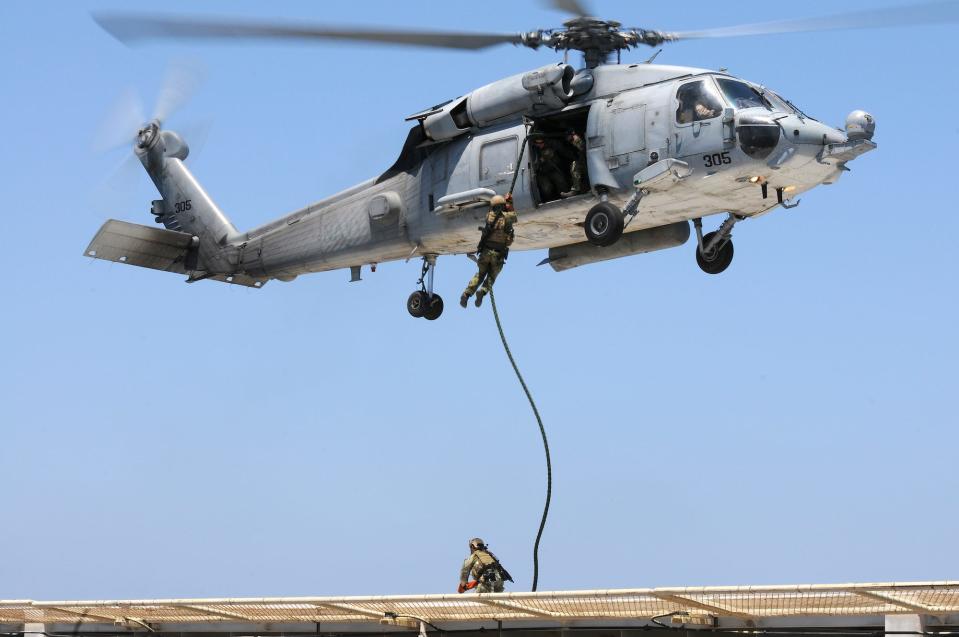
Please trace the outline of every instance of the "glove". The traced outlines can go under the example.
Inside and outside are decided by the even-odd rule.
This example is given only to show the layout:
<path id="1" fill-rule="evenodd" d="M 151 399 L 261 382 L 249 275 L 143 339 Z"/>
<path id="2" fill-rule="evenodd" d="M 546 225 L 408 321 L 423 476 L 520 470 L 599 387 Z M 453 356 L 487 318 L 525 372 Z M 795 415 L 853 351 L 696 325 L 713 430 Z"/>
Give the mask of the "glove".
<path id="1" fill-rule="evenodd" d="M 461 583 L 458 587 L 457 591 L 460 595 L 461 594 L 465 593 L 467 589 L 467 586 Z"/>
<path id="2" fill-rule="evenodd" d="M 465 587 L 466 590 L 471 590 L 475 588 L 479 585 L 479 581 L 477 580 L 473 580 L 475 581 L 470 581 Z"/>

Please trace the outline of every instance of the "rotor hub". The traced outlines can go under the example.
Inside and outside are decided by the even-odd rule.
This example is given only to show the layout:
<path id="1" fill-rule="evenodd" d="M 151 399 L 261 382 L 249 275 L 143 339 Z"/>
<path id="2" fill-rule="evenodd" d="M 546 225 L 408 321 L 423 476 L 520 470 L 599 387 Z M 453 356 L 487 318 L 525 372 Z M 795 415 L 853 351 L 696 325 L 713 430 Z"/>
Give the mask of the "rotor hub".
<path id="1" fill-rule="evenodd" d="M 141 150 L 146 150 L 155 142 L 159 134 L 159 123 L 156 121 L 151 121 L 138 131 L 136 139 L 136 147 Z"/>
<path id="2" fill-rule="evenodd" d="M 523 43 L 533 49 L 541 45 L 559 51 L 577 50 L 585 55 L 589 68 L 604 62 L 613 52 L 631 49 L 641 45 L 656 46 L 674 38 L 670 34 L 658 31 L 639 29 L 623 29 L 620 22 L 585 16 L 565 21 L 563 30 L 533 32 L 523 36 Z"/>

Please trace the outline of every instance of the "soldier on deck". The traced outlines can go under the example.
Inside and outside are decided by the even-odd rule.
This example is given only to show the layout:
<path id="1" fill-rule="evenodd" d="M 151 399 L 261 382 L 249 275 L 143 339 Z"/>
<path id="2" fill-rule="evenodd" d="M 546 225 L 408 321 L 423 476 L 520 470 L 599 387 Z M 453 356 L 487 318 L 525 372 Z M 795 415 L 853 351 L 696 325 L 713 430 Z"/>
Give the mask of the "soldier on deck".
<path id="1" fill-rule="evenodd" d="M 462 593 L 475 587 L 478 593 L 504 592 L 505 581 L 514 582 L 511 577 L 495 556 L 490 552 L 481 538 L 474 538 L 469 541 L 470 554 L 465 560 L 461 569 L 458 592 Z M 473 581 L 468 580 L 472 574 Z"/>
<path id="2" fill-rule="evenodd" d="M 517 218 L 506 198 L 496 194 L 490 201 L 490 209 L 487 215 L 486 222 L 477 250 L 477 258 L 478 272 L 471 280 L 461 296 L 460 305 L 465 308 L 470 297 L 476 292 L 475 306 L 480 307 L 484 296 L 491 291 L 493 285 L 503 266 L 514 238 L 513 226 Z"/>

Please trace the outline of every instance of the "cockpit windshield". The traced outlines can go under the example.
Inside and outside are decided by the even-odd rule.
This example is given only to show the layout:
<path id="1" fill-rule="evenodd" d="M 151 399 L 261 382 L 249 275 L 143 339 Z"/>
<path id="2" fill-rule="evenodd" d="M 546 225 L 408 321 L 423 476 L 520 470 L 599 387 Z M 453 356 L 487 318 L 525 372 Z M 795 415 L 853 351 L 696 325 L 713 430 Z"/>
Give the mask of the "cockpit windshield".
<path id="1" fill-rule="evenodd" d="M 808 116 L 790 101 L 785 99 L 773 92 L 768 90 L 764 90 L 764 96 L 772 102 L 777 109 L 789 113 L 793 113 L 805 119 L 815 119 Z"/>
<path id="2" fill-rule="evenodd" d="M 781 111 L 785 113 L 792 113 L 796 111 L 783 99 L 769 90 L 763 89 L 763 95 L 770 103 L 773 110 Z"/>
<path id="3" fill-rule="evenodd" d="M 740 109 L 759 107 L 772 110 L 772 105 L 761 92 L 749 85 L 743 82 L 726 78 L 716 78 L 722 93 L 726 98 L 735 108 Z"/>

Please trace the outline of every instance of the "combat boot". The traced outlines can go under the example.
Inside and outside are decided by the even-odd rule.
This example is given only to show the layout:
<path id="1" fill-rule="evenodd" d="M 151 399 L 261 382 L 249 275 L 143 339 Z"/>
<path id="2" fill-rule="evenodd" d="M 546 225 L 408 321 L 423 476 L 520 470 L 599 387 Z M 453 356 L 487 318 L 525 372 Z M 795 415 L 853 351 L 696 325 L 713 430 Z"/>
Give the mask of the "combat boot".
<path id="1" fill-rule="evenodd" d="M 470 296 L 465 293 L 463 293 L 460 298 L 460 303 L 461 307 L 466 308 L 469 297 Z"/>
<path id="2" fill-rule="evenodd" d="M 482 304 L 483 298 L 485 294 L 485 292 L 481 290 L 477 292 L 474 303 L 475 307 L 479 308 Z"/>

